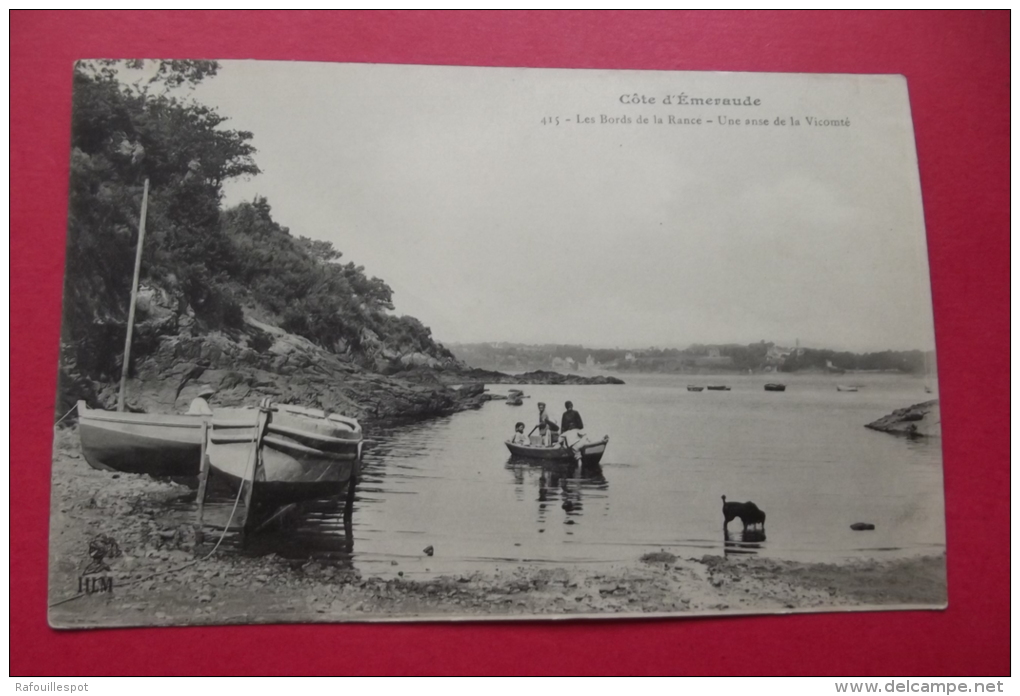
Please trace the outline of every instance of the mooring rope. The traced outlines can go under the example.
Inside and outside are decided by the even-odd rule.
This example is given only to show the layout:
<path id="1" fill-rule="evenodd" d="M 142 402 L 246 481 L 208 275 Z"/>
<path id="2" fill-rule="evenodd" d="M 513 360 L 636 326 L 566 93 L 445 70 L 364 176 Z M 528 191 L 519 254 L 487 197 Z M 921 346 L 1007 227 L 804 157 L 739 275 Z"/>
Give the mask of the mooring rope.
<path id="1" fill-rule="evenodd" d="M 77 402 L 71 409 L 66 412 L 63 416 L 54 423 L 54 428 L 58 425 L 73 412 L 77 409 Z"/>

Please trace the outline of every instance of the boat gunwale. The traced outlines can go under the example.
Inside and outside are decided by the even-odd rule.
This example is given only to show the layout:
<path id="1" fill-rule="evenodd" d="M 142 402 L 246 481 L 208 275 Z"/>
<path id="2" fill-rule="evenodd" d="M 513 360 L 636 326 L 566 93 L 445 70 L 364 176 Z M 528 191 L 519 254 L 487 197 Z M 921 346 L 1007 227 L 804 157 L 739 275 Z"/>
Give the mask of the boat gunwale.
<path id="1" fill-rule="evenodd" d="M 116 412 L 90 408 L 82 401 L 78 401 L 79 424 L 83 422 L 93 427 L 100 427 L 98 423 L 107 423 L 146 426 L 178 428 L 200 428 L 209 416 L 200 414 L 172 414 L 150 413 Z M 177 422 L 158 419 L 182 419 Z M 188 419 L 185 423 L 184 419 Z"/>
<path id="2" fill-rule="evenodd" d="M 514 452 L 514 448 L 529 450 L 533 452 L 547 452 L 551 454 L 561 454 L 568 455 L 572 448 L 562 445 L 544 447 L 544 446 L 537 447 L 530 445 L 522 445 L 506 439 L 504 442 L 510 450 L 512 455 L 517 456 L 528 456 L 523 454 L 518 454 Z M 593 448 L 601 446 L 603 453 L 608 444 L 609 439 L 608 435 L 597 441 L 581 446 L 579 449 L 582 455 Z M 542 459 L 552 459 L 555 457 L 541 456 L 537 455 L 531 458 Z"/>

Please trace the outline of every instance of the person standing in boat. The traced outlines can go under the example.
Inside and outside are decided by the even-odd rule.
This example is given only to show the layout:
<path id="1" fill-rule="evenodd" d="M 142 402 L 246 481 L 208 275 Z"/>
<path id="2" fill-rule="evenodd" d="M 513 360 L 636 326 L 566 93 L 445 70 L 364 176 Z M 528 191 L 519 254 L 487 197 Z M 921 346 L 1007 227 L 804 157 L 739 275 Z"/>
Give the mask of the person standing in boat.
<path id="1" fill-rule="evenodd" d="M 200 388 L 197 396 L 192 401 L 187 412 L 188 415 L 214 415 L 208 400 L 215 394 L 215 390 L 210 385 L 205 385 Z"/>
<path id="2" fill-rule="evenodd" d="M 530 446 L 535 447 L 549 447 L 551 444 L 551 438 L 549 424 L 545 422 L 537 425 L 529 432 L 528 436 Z M 538 433 L 534 433 L 537 429 Z"/>
<path id="3" fill-rule="evenodd" d="M 583 430 L 584 426 L 580 414 L 574 409 L 572 401 L 565 401 L 565 411 L 562 416 L 561 421 L 561 432 L 565 433 L 571 430 Z"/>
<path id="4" fill-rule="evenodd" d="M 546 409 L 546 405 L 543 401 L 538 403 L 538 426 L 546 425 L 550 431 L 549 438 L 551 443 L 555 443 L 558 437 L 559 427 L 555 420 Z"/>

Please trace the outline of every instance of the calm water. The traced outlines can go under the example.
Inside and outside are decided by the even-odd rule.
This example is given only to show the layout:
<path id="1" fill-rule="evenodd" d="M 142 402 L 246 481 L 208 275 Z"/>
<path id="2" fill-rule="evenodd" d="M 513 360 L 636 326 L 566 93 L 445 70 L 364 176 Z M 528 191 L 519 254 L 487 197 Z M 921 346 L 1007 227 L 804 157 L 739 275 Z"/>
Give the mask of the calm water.
<path id="1" fill-rule="evenodd" d="M 380 575 L 465 572 L 519 561 L 596 564 L 632 561 L 649 550 L 666 549 L 683 556 L 730 552 L 803 560 L 937 552 L 945 547 L 940 441 L 912 441 L 865 429 L 862 425 L 903 406 L 930 399 L 920 379 L 883 375 L 781 377 L 788 387 L 784 394 L 763 391 L 767 376 L 710 377 L 631 375 L 626 386 L 520 386 L 531 397 L 519 408 L 492 401 L 480 410 L 368 435 L 379 443 L 367 451 L 353 519 L 353 563 L 364 571 Z M 593 440 L 607 433 L 611 439 L 600 471 L 581 472 L 511 459 L 504 445 L 518 419 L 532 426 L 539 401 L 546 401 L 557 418 L 566 399 L 574 401 Z M 323 506 L 304 515 L 285 537 L 266 539 L 262 546 L 284 555 L 336 555 L 342 548 L 343 529 L 339 506 Z M 752 500 L 767 512 L 766 538 L 741 538 L 739 519 L 730 523 L 731 538 L 723 537 L 720 495 L 734 501 Z M 731 385 L 730 392 L 687 392 L 687 383 Z M 848 525 L 859 520 L 876 524 L 875 532 L 852 532 Z M 859 393 L 836 392 L 836 382 L 862 384 Z M 436 549 L 433 558 L 421 553 L 430 544 Z M 513 386 L 493 387 L 498 394 Z"/>

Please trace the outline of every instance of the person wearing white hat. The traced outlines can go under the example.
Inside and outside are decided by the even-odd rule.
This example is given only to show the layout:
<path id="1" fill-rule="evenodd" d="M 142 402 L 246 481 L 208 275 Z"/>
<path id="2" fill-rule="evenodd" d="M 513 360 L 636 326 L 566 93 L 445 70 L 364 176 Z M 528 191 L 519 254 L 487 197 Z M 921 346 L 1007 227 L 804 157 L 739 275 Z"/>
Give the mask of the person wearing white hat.
<path id="1" fill-rule="evenodd" d="M 210 385 L 203 385 L 199 390 L 198 395 L 192 401 L 187 412 L 188 415 L 212 415 L 213 412 L 208 401 L 216 392 Z"/>

